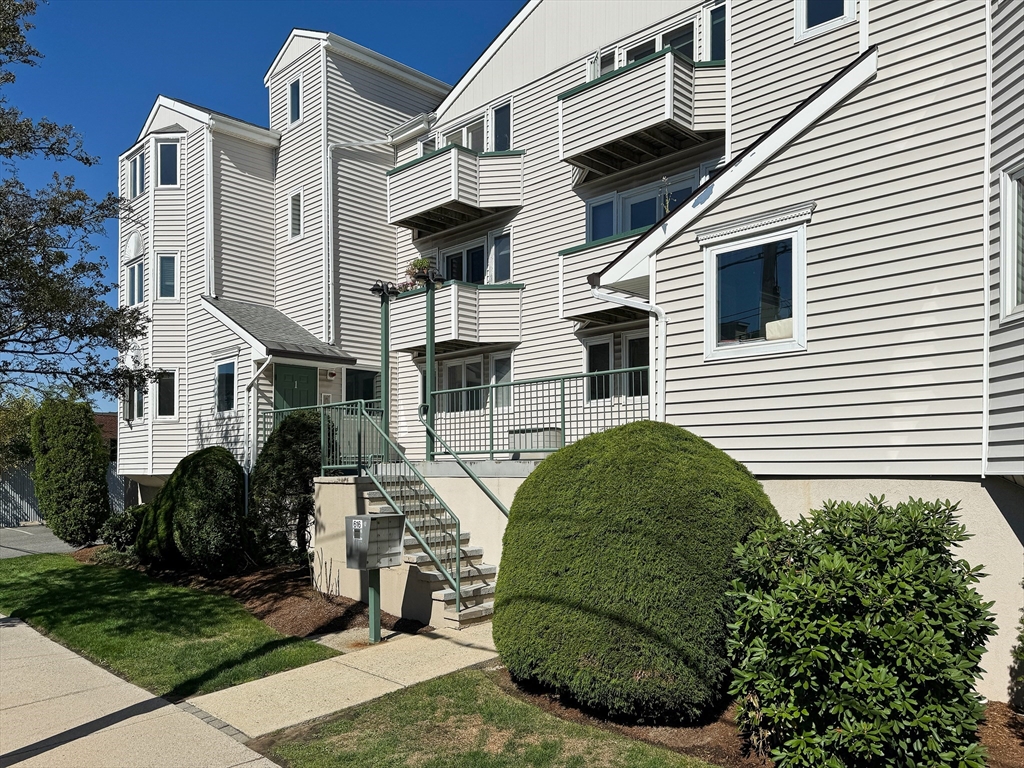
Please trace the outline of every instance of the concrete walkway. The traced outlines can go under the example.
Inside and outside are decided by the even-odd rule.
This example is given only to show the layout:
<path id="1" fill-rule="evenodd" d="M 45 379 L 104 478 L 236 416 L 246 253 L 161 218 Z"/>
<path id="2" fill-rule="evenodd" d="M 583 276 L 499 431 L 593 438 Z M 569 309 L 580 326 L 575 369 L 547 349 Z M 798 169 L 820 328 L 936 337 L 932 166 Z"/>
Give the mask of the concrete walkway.
<path id="1" fill-rule="evenodd" d="M 444 629 L 416 635 L 395 635 L 378 645 L 358 648 L 337 657 L 191 699 L 188 703 L 252 737 L 256 737 L 365 702 L 402 688 L 497 658 L 489 621 L 462 630 Z M 351 648 L 352 631 L 337 637 L 324 636 L 320 641 L 344 651 Z M 366 629 L 358 633 L 365 639 Z"/>
<path id="2" fill-rule="evenodd" d="M 38 633 L 19 620 L 0 616 L 0 767 L 39 768 L 253 768 L 277 768 L 274 763 L 239 743 L 245 737 L 222 723 L 219 729 L 193 714 L 119 678 Z"/>

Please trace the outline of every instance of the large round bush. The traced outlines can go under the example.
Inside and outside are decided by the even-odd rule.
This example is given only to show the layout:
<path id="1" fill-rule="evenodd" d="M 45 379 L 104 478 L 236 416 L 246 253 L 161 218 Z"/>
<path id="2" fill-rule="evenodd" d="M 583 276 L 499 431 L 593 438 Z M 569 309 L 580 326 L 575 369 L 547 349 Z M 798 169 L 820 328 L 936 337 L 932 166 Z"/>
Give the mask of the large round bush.
<path id="1" fill-rule="evenodd" d="M 547 457 L 519 488 L 510 512 L 496 590 L 493 630 L 497 647 L 513 678 L 542 684 L 614 716 L 662 720 L 696 719 L 721 700 L 730 673 L 726 653 L 726 592 L 732 578 L 732 550 L 760 520 L 777 514 L 760 485 L 743 466 L 690 432 L 663 423 L 639 422 L 588 437 Z"/>
<path id="2" fill-rule="evenodd" d="M 215 446 L 192 453 L 181 460 L 170 477 L 147 507 L 136 544 L 136 553 L 143 562 L 165 566 L 177 565 L 182 562 L 205 573 L 216 574 L 241 571 L 247 563 L 246 556 L 250 538 L 244 512 L 244 472 L 234 457 L 226 448 Z"/>

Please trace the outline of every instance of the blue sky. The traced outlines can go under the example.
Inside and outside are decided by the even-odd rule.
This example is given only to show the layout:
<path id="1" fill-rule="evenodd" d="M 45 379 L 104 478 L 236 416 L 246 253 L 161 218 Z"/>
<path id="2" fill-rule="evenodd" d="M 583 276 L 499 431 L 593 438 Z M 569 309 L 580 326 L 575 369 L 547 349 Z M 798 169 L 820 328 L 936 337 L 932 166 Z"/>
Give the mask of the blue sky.
<path id="1" fill-rule="evenodd" d="M 20 175 L 30 186 L 41 186 L 55 170 L 75 176 L 80 186 L 96 197 L 115 190 L 117 156 L 133 143 L 158 93 L 178 98 L 266 126 L 268 101 L 262 78 L 292 27 L 331 31 L 449 83 L 454 83 L 524 4 L 521 0 L 220 0 L 52 0 L 39 6 L 29 40 L 45 56 L 36 68 L 16 67 L 17 81 L 3 90 L 9 102 L 33 118 L 45 117 L 73 125 L 83 135 L 87 151 L 102 158 L 98 165 L 88 169 L 73 163 L 23 163 Z M 96 240 L 111 266 L 116 264 L 116 225 L 109 226 L 109 238 Z M 99 408 L 112 409 L 110 401 L 98 401 Z"/>

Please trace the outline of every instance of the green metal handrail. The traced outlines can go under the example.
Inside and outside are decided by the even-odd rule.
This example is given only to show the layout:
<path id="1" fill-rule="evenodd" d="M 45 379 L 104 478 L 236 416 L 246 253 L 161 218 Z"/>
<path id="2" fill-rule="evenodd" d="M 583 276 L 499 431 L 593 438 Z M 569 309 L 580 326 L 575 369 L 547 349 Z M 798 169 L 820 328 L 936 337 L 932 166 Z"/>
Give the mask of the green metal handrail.
<path id="1" fill-rule="evenodd" d="M 432 427 L 426 421 L 426 404 L 421 404 L 418 409 L 418 417 L 421 423 L 436 441 L 459 465 L 492 502 L 505 517 L 509 518 L 509 510 L 490 489 L 462 459 L 457 453 L 453 451 L 444 439 L 440 437 Z"/>
<path id="2" fill-rule="evenodd" d="M 370 461 L 366 461 L 366 455 L 360 450 L 359 471 L 366 474 L 390 506 L 397 512 L 405 516 L 405 525 L 446 580 L 454 589 L 457 612 L 462 610 L 463 597 L 461 591 L 461 523 L 458 517 L 397 445 L 367 411 L 362 401 L 356 401 L 360 415 L 359 424 L 359 443 L 362 447 L 365 432 L 369 431 L 376 442 L 380 441 L 388 450 L 382 456 L 370 455 Z M 411 474 L 420 485 L 438 504 L 447 516 L 450 522 L 439 520 L 439 528 L 442 536 L 452 538 L 449 531 L 450 527 L 454 527 L 453 543 L 449 550 L 454 553 L 454 576 L 410 519 L 410 508 L 413 514 L 422 513 L 422 509 L 418 510 L 399 500 L 405 491 L 417 491 L 408 495 L 419 497 L 418 488 L 414 489 L 408 479 Z M 397 464 L 405 471 L 402 475 L 387 472 L 387 464 Z M 370 430 L 364 430 L 364 424 L 370 424 Z"/>

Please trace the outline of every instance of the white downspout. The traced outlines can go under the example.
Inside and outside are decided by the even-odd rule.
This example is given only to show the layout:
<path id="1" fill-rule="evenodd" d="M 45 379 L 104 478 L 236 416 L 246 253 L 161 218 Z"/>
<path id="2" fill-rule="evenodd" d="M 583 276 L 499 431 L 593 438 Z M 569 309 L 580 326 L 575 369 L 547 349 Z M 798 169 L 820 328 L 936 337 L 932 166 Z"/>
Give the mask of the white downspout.
<path id="1" fill-rule="evenodd" d="M 667 328 L 668 318 L 663 309 L 654 303 L 647 303 L 639 300 L 613 294 L 593 284 L 590 291 L 594 298 L 652 314 L 656 317 L 658 351 L 655 363 L 655 421 L 666 421 L 667 385 Z"/>

